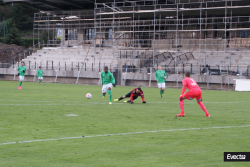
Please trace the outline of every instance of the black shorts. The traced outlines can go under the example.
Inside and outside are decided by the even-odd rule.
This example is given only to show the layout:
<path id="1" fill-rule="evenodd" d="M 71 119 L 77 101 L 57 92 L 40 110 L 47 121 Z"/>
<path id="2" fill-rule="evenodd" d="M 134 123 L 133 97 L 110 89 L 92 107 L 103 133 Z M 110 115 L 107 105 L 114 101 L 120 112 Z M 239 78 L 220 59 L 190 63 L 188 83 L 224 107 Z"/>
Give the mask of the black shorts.
<path id="1" fill-rule="evenodd" d="M 131 92 L 130 92 L 124 96 L 130 98 L 131 94 Z M 139 97 L 137 96 L 133 96 L 133 100 L 137 99 Z"/>

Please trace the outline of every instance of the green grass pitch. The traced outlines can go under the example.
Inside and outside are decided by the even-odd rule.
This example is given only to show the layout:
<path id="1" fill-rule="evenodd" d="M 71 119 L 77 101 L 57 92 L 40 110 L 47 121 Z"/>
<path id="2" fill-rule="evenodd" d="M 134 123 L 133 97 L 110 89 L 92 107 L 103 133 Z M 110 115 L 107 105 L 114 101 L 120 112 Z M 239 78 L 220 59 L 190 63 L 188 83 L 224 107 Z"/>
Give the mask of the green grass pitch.
<path id="1" fill-rule="evenodd" d="M 223 162 L 223 152 L 250 152 L 250 107 L 249 92 L 215 91 L 203 90 L 203 102 L 211 116 L 207 118 L 195 101 L 185 101 L 185 117 L 179 118 L 174 117 L 180 112 L 178 100 L 181 90 L 167 88 L 161 100 L 158 88 L 143 88 L 147 104 L 142 104 L 140 96 L 133 105 L 122 102 L 115 102 L 111 105 L 108 104 L 108 95 L 103 99 L 100 86 L 43 83 L 42 84 L 27 82 L 23 83 L 22 90 L 18 90 L 19 82 L 0 81 L 0 167 L 81 167 L 85 166 L 104 167 L 160 167 L 217 166 L 249 166 L 249 162 Z M 131 91 L 134 87 L 124 87 L 118 86 L 112 90 L 113 100 Z M 88 100 L 85 97 L 86 93 L 92 93 L 92 99 Z"/>

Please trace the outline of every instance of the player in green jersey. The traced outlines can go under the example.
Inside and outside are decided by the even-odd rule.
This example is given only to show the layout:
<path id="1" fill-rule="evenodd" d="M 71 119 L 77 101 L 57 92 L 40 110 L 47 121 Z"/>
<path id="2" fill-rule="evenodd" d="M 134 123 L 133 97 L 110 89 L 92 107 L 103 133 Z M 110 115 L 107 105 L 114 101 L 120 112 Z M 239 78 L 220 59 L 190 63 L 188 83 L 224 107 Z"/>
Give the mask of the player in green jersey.
<path id="1" fill-rule="evenodd" d="M 19 76 L 20 83 L 18 89 L 21 90 L 22 88 L 21 87 L 22 83 L 24 80 L 25 75 L 26 71 L 26 66 L 25 68 L 24 63 L 22 60 L 21 64 L 22 65 L 18 67 L 17 72 Z"/>
<path id="2" fill-rule="evenodd" d="M 37 71 L 37 75 L 39 83 L 40 86 L 40 82 L 41 83 L 43 79 L 43 75 L 44 73 L 42 69 L 41 70 L 41 66 L 39 66 L 39 70 Z"/>
<path id="3" fill-rule="evenodd" d="M 103 99 L 105 96 L 107 91 L 108 91 L 109 97 L 109 102 L 110 100 L 109 104 L 112 104 L 112 96 L 111 89 L 112 91 L 112 86 L 116 87 L 115 84 L 115 79 L 113 75 L 109 70 L 108 72 L 108 67 L 106 66 L 105 65 L 104 70 L 105 71 L 101 72 L 101 77 L 102 85 L 103 85 L 102 89 Z"/>
<path id="4" fill-rule="evenodd" d="M 162 99 L 162 94 L 164 93 L 165 87 L 165 78 L 167 78 L 167 76 L 164 70 L 162 70 L 162 66 L 160 65 L 159 64 L 158 69 L 155 74 L 155 78 L 157 82 L 158 87 L 160 90 L 160 94 Z"/>

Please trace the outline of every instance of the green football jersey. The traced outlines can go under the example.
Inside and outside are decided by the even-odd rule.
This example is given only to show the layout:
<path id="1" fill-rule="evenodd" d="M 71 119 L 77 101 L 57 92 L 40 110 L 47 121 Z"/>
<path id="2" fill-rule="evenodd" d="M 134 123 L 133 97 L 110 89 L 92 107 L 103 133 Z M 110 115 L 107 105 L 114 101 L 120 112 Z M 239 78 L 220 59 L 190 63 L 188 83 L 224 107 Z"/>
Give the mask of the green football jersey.
<path id="1" fill-rule="evenodd" d="M 156 83 L 164 83 L 165 81 L 165 79 L 167 76 L 164 70 L 159 71 L 158 69 L 155 74 L 155 79 L 157 80 L 158 78 L 158 82 Z"/>
<path id="2" fill-rule="evenodd" d="M 44 72 L 42 71 L 44 70 L 38 70 L 37 73 L 37 77 L 43 77 Z"/>
<path id="3" fill-rule="evenodd" d="M 24 66 L 19 66 L 17 70 L 17 74 L 18 72 L 20 76 L 25 76 L 26 69 L 26 67 Z M 23 72 L 24 70 L 25 72 Z"/>
<path id="4" fill-rule="evenodd" d="M 110 83 L 115 84 L 115 79 L 113 75 L 109 70 L 108 73 L 105 73 L 104 71 L 102 72 L 101 73 L 101 77 L 102 83 L 103 85 L 108 84 Z"/>

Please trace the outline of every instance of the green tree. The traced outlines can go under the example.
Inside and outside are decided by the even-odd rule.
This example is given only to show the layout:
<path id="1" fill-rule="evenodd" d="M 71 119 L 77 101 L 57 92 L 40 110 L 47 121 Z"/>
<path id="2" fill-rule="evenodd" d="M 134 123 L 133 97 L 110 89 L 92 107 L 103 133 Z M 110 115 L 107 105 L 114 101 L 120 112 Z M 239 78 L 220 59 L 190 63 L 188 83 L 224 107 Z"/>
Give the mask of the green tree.
<path id="1" fill-rule="evenodd" d="M 3 17 L 5 17 L 6 20 L 12 17 L 12 6 L 9 4 L 3 3 L 3 0 L 0 0 L 0 20 L 1 22 Z"/>
<path id="2" fill-rule="evenodd" d="M 40 40 L 42 44 L 44 42 L 46 45 L 48 42 L 48 40 L 54 40 L 53 33 L 53 32 L 51 29 L 50 31 L 42 30 L 40 33 Z"/>
<path id="3" fill-rule="evenodd" d="M 21 38 L 19 32 L 19 31 L 16 26 L 16 24 L 13 24 L 12 28 L 11 28 L 9 33 L 6 38 L 5 37 L 4 43 L 9 44 L 14 44 L 19 45 L 21 44 L 20 40 L 21 42 Z"/>
<path id="4" fill-rule="evenodd" d="M 27 7 L 20 4 L 15 4 L 12 10 L 13 14 L 12 19 L 15 23 L 18 29 L 21 30 L 29 30 L 33 28 L 33 23 L 34 13 L 37 12 L 38 12 L 38 10 L 33 8 Z"/>

